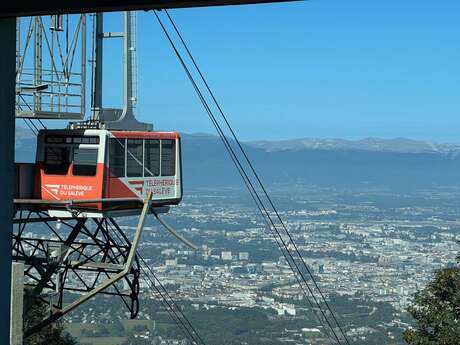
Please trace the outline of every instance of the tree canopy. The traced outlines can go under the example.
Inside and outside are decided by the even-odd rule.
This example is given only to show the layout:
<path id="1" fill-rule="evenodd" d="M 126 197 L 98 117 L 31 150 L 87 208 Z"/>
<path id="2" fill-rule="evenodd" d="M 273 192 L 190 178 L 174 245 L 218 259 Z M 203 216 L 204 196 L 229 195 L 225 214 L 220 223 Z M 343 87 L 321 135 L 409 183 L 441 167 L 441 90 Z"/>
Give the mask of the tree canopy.
<path id="1" fill-rule="evenodd" d="M 77 345 L 77 341 L 68 334 L 64 332 L 62 321 L 57 321 L 45 327 L 40 331 L 29 336 L 24 342 L 25 345 Z M 50 312 L 47 304 L 32 293 L 28 289 L 24 289 L 24 329 L 27 329 L 41 321 Z"/>
<path id="2" fill-rule="evenodd" d="M 404 331 L 404 339 L 408 344 L 415 345 L 460 345 L 460 268 L 458 267 L 440 269 L 436 272 L 432 281 L 422 290 L 415 294 L 413 304 L 407 309 L 416 322 L 415 326 Z"/>

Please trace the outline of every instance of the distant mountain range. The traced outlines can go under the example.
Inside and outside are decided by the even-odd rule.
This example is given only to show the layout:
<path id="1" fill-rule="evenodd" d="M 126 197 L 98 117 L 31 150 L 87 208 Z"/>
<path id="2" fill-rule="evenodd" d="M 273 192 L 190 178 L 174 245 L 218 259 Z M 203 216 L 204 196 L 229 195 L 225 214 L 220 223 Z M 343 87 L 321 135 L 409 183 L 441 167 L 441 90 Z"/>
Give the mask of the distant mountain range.
<path id="1" fill-rule="evenodd" d="M 380 152 L 409 153 L 431 153 L 458 154 L 460 151 L 460 144 L 440 144 L 427 141 L 421 141 L 404 138 L 385 139 L 375 138 L 367 138 L 360 140 L 329 139 L 304 138 L 300 139 L 273 141 L 255 141 L 247 143 L 250 146 L 263 149 L 268 152 L 294 150 L 297 151 L 306 149 L 315 150 L 356 150 Z"/>
<path id="2" fill-rule="evenodd" d="M 248 155 L 253 161 L 263 180 L 270 184 L 301 184 L 325 187 L 350 188 L 364 187 L 396 189 L 400 191 L 411 191 L 415 189 L 445 186 L 460 186 L 460 145 L 452 144 L 440 144 L 403 138 L 389 139 L 369 138 L 355 141 L 340 139 L 306 139 L 275 141 L 256 141 L 242 143 Z M 241 181 L 219 138 L 209 134 L 182 134 L 182 142 L 184 185 L 190 187 L 210 187 L 214 188 L 241 185 Z M 35 156 L 35 138 L 29 130 L 19 127 L 16 134 L 16 161 L 33 161 Z"/>
<path id="3" fill-rule="evenodd" d="M 345 188 L 383 188 L 394 189 L 402 192 L 434 187 L 460 185 L 460 145 L 450 144 L 439 144 L 402 138 L 386 140 L 369 138 L 357 141 L 338 139 L 305 139 L 278 141 L 264 141 L 246 142 L 242 144 L 265 182 L 272 184 L 302 184 L 311 186 Z M 242 184 L 239 177 L 218 137 L 206 134 L 183 135 L 184 177 L 193 186 L 221 186 Z"/>

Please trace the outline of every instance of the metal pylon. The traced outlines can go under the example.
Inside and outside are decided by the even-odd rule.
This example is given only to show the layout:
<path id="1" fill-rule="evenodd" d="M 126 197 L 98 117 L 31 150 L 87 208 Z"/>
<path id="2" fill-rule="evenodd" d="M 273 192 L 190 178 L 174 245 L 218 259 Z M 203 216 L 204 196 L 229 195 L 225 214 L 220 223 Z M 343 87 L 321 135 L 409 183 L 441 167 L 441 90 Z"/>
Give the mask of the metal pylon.
<path id="1" fill-rule="evenodd" d="M 50 304 L 50 316 L 24 333 L 27 337 L 80 305 L 98 293 L 120 297 L 130 314 L 131 318 L 135 318 L 139 310 L 139 277 L 140 267 L 136 251 L 151 199 L 150 195 L 146 200 L 136 229 L 132 235 L 124 232 L 114 218 L 71 218 L 61 219 L 50 217 L 46 211 L 32 210 L 18 210 L 14 219 L 15 229 L 13 235 L 13 260 L 25 263 L 24 279 L 26 285 L 35 296 Z"/>

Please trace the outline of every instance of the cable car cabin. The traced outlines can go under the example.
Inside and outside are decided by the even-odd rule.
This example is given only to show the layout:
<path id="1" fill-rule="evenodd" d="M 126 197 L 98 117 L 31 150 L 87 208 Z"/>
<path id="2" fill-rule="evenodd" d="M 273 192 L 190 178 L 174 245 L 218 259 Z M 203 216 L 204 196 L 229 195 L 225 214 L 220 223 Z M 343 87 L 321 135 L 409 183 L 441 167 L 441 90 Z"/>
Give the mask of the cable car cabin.
<path id="1" fill-rule="evenodd" d="M 180 136 L 177 132 L 152 132 L 114 131 L 99 129 L 68 130 L 41 130 L 38 135 L 36 185 L 34 191 L 36 198 L 58 203 L 64 200 L 98 200 L 88 204 L 74 204 L 79 208 L 97 211 L 137 209 L 141 207 L 141 203 L 122 199 L 140 198 L 144 199 L 148 192 L 152 192 L 152 206 L 164 206 L 178 204 L 182 197 Z"/>

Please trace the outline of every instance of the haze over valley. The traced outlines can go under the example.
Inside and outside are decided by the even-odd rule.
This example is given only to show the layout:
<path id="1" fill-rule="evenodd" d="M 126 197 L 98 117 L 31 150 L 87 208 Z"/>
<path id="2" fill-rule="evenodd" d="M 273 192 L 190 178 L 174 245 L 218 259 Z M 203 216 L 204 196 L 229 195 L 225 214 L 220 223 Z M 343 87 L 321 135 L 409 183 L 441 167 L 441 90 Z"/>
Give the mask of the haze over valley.
<path id="1" fill-rule="evenodd" d="M 377 188 L 408 192 L 435 187 L 460 186 L 460 144 L 441 144 L 424 141 L 419 141 L 402 138 L 394 139 L 384 139 L 369 138 L 357 141 L 338 139 L 305 139 L 278 141 L 259 141 L 242 143 L 264 182 L 273 185 L 282 185 L 297 184 L 309 186 L 345 188 Z M 209 134 L 182 134 L 184 188 L 217 188 L 242 186 L 241 181 L 219 138 Z M 19 127 L 17 131 L 16 148 L 16 162 L 32 162 L 35 155 L 35 141 L 26 129 Z"/>

